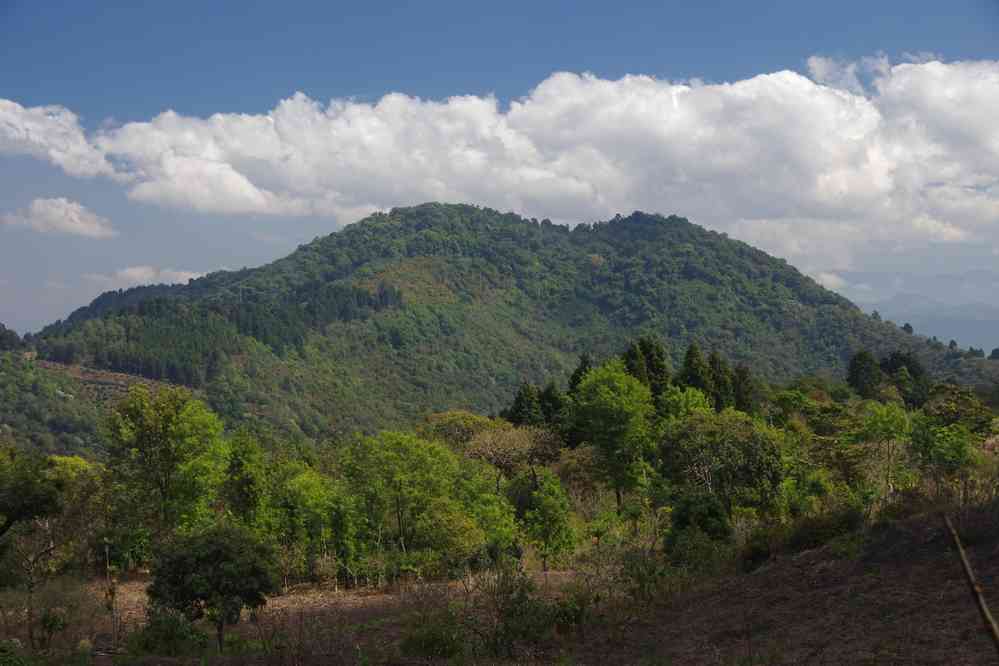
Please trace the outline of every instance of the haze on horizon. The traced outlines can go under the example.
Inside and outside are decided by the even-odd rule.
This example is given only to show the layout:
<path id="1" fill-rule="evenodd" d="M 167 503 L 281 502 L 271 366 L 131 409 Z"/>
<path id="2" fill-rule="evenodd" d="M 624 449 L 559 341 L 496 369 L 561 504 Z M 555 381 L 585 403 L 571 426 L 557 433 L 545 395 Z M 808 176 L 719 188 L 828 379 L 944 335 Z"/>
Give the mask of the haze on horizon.
<path id="1" fill-rule="evenodd" d="M 680 215 L 783 257 L 827 286 L 865 306 L 913 294 L 954 305 L 994 303 L 999 247 L 999 60 L 999 4 L 973 0 L 948 4 L 883 2 L 876 11 L 856 1 L 818 9 L 782 1 L 763 8 L 666 9 L 637 5 L 608 12 L 597 3 L 554 3 L 541 9 L 523 2 L 489 11 L 449 2 L 418 8 L 384 4 L 351 14 L 310 3 L 233 13 L 182 2 L 159 8 L 86 9 L 70 4 L 6 3 L 0 14 L 0 207 L 0 321 L 24 333 L 61 317 L 105 290 L 157 282 L 181 282 L 213 270 L 261 264 L 377 210 L 432 200 L 473 203 L 568 223 L 595 221 L 637 209 Z"/>

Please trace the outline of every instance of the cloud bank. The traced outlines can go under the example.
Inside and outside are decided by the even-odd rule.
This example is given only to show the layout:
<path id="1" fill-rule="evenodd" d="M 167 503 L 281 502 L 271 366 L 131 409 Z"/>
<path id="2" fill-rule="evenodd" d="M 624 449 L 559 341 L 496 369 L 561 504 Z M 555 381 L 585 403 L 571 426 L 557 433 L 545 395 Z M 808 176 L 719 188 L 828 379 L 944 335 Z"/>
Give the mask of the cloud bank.
<path id="1" fill-rule="evenodd" d="M 98 239 L 109 238 L 117 235 L 109 220 L 90 211 L 79 203 L 63 198 L 54 198 L 50 199 L 36 199 L 25 209 L 12 213 L 0 215 L 0 224 L 28 227 L 36 232 L 75 235 Z"/>
<path id="2" fill-rule="evenodd" d="M 58 107 L 23 108 L 13 102 L 0 102 L 0 151 L 34 155 L 78 176 L 110 176 L 120 181 L 133 200 L 209 214 L 330 217 L 343 224 L 374 210 L 432 200 L 472 202 L 562 221 L 587 221 L 637 209 L 681 214 L 782 255 L 836 287 L 845 285 L 839 274 L 884 254 L 977 244 L 999 249 L 999 124 L 999 61 L 941 62 L 920 54 L 898 64 L 879 57 L 848 63 L 820 57 L 809 58 L 807 75 L 785 70 L 729 83 L 673 82 L 638 75 L 609 81 L 589 74 L 555 73 L 506 109 L 493 97 L 459 96 L 436 102 L 393 92 L 370 104 L 336 98 L 325 105 L 298 92 L 265 114 L 217 114 L 201 119 L 167 111 L 149 120 L 86 134 L 71 111 Z"/>

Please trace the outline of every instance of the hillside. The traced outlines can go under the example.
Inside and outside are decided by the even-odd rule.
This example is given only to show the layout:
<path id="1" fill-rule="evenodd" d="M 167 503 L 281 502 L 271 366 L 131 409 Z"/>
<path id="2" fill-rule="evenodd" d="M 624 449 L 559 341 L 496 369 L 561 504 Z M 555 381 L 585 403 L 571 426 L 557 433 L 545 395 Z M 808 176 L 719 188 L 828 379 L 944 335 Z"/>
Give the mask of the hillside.
<path id="1" fill-rule="evenodd" d="M 602 355 L 620 351 L 626 341 L 643 332 L 663 337 L 675 365 L 691 340 L 749 365 L 769 380 L 783 380 L 815 371 L 842 372 L 851 353 L 863 347 L 878 353 L 901 347 L 914 349 L 937 374 L 958 374 L 966 381 L 984 382 L 994 368 L 986 360 L 950 358 L 923 339 L 866 316 L 850 302 L 818 285 L 782 260 L 679 218 L 640 213 L 572 228 L 466 205 L 426 204 L 375 215 L 301 247 L 287 257 L 260 268 L 212 274 L 183 286 L 154 286 L 107 293 L 31 339 L 42 358 L 162 379 L 203 389 L 212 407 L 229 419 L 259 418 L 292 435 L 319 437 L 406 423 L 434 410 L 463 407 L 493 413 L 506 404 L 520 381 L 568 375 L 580 350 Z"/>

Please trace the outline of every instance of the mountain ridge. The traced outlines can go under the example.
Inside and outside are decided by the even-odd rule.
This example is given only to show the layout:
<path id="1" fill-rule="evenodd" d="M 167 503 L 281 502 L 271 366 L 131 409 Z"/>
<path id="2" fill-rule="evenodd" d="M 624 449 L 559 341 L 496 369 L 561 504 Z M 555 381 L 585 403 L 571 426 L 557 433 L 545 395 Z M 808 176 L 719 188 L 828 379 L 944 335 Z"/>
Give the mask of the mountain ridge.
<path id="1" fill-rule="evenodd" d="M 398 425 L 435 410 L 459 407 L 496 413 L 520 383 L 567 376 L 579 352 L 607 355 L 620 352 L 626 341 L 642 333 L 663 337 L 675 366 L 690 341 L 720 351 L 774 381 L 823 370 L 842 374 L 849 356 L 862 347 L 881 354 L 899 348 L 914 350 L 932 367 L 987 383 L 992 367 L 945 358 L 929 341 L 867 316 L 849 300 L 822 287 L 783 260 L 681 218 L 637 212 L 603 222 L 569 227 L 469 205 L 430 203 L 379 213 L 301 246 L 286 257 L 258 268 L 213 273 L 184 285 L 143 287 L 107 293 L 31 338 L 43 358 L 89 365 L 202 387 L 213 407 L 231 419 L 258 417 L 308 437 Z"/>

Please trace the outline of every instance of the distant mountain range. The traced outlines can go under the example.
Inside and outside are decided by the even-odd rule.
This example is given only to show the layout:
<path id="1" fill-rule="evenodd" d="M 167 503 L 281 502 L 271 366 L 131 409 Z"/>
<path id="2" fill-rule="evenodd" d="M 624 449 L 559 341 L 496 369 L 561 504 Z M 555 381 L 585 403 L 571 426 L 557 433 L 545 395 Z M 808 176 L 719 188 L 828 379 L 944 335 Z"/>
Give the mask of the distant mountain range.
<path id="1" fill-rule="evenodd" d="M 321 437 L 404 424 L 436 409 L 467 408 L 489 413 L 504 407 L 520 382 L 567 377 L 582 350 L 599 356 L 620 352 L 628 341 L 643 333 L 662 337 L 676 365 L 692 340 L 750 366 L 773 381 L 824 370 L 842 373 L 851 354 L 863 347 L 879 354 L 902 347 L 917 352 L 932 370 L 971 382 L 990 382 L 999 368 L 997 362 L 956 358 L 922 338 L 868 316 L 848 300 L 824 288 L 782 260 L 679 218 L 639 213 L 571 228 L 468 205 L 427 204 L 378 214 L 300 247 L 288 257 L 258 268 L 214 273 L 183 286 L 151 286 L 107 293 L 29 340 L 42 357 L 195 386 L 229 421 L 263 420 L 287 435 Z"/>
<path id="2" fill-rule="evenodd" d="M 930 337 L 935 336 L 945 343 L 953 339 L 962 347 L 974 346 L 985 350 L 986 354 L 999 346 L 999 306 L 985 303 L 952 304 L 915 294 L 903 293 L 868 307 L 878 311 L 881 316 L 902 325 L 908 321 L 917 332 Z"/>

